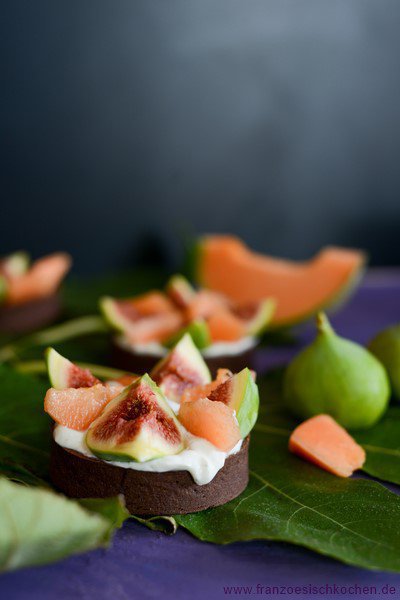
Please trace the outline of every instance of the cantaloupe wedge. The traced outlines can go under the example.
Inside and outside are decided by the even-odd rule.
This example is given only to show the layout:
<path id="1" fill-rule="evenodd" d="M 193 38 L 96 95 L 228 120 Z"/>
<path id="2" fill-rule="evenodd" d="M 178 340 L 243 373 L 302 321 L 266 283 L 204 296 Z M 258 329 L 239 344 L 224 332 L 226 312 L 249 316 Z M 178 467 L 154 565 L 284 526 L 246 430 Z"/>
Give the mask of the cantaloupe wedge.
<path id="1" fill-rule="evenodd" d="M 246 336 L 247 332 L 246 322 L 242 319 L 233 314 L 230 310 L 222 308 L 211 314 L 208 320 L 208 327 L 212 342 L 233 342 L 241 339 Z"/>
<path id="2" fill-rule="evenodd" d="M 51 388 L 47 391 L 44 402 L 44 409 L 52 418 L 55 422 L 75 430 L 86 430 L 93 421 L 101 412 L 104 407 L 110 400 L 106 387 L 100 383 L 91 387 L 83 388 L 69 388 L 62 390 L 58 390 Z"/>
<path id="3" fill-rule="evenodd" d="M 199 398 L 199 399 L 187 402 L 181 403 L 179 411 L 178 418 L 185 428 L 194 435 L 205 439 L 221 450 L 227 452 L 233 448 L 241 438 L 239 426 L 232 410 L 222 402 L 212 401 L 207 398 Z"/>
<path id="4" fill-rule="evenodd" d="M 241 240 L 232 236 L 215 236 L 203 237 L 198 243 L 194 261 L 194 276 L 199 285 L 225 294 L 237 303 L 244 304 L 259 301 L 268 297 L 275 298 L 277 305 L 271 324 L 276 327 L 287 326 L 303 321 L 319 311 L 335 303 L 351 291 L 360 279 L 366 259 L 365 255 L 362 251 L 335 247 L 327 247 L 307 262 L 297 263 L 252 252 Z"/>
<path id="5" fill-rule="evenodd" d="M 100 414 L 105 406 L 119 394 L 123 390 L 125 386 L 118 382 L 114 381 L 103 384 L 99 383 L 89 387 L 59 389 L 51 388 L 47 391 L 44 402 L 44 409 L 52 418 L 56 423 L 75 430 L 82 431 L 86 430 L 89 426 Z"/>
<path id="6" fill-rule="evenodd" d="M 33 263 L 31 268 L 25 273 L 10 277 L 7 283 L 7 294 L 6 299 L 7 303 L 12 305 L 25 303 L 31 301 L 48 296 L 56 292 L 62 280 L 71 267 L 71 257 L 65 253 L 58 253 L 41 258 Z"/>
<path id="7" fill-rule="evenodd" d="M 308 419 L 296 428 L 292 433 L 289 442 L 290 451 L 326 470 L 340 477 L 350 477 L 354 471 L 361 468 L 366 460 L 365 452 L 346 431 L 331 416 L 322 414 Z"/>

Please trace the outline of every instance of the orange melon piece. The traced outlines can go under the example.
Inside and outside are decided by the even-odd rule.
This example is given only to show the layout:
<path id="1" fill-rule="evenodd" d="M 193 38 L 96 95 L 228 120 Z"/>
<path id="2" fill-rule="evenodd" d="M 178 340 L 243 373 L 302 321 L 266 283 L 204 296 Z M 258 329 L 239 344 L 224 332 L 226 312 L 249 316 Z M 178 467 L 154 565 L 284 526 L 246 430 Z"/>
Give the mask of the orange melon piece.
<path id="1" fill-rule="evenodd" d="M 56 292 L 62 280 L 71 267 L 71 257 L 65 253 L 57 253 L 42 258 L 36 261 L 30 269 L 24 274 L 9 278 L 7 286 L 7 304 L 20 304 L 48 296 Z"/>
<path id="2" fill-rule="evenodd" d="M 175 311 L 142 318 L 130 325 L 125 331 L 125 335 L 130 342 L 136 344 L 144 344 L 152 342 L 162 342 L 166 340 L 178 331 L 183 326 L 184 322 L 182 315 L 179 311 Z"/>
<path id="3" fill-rule="evenodd" d="M 229 305 L 229 299 L 218 293 L 207 290 L 202 290 L 197 293 L 189 303 L 185 311 L 186 317 L 189 322 L 198 319 L 204 319 L 215 313 L 218 310 L 227 308 Z"/>
<path id="4" fill-rule="evenodd" d="M 212 342 L 236 341 L 246 336 L 247 332 L 247 326 L 245 321 L 239 317 L 235 315 L 228 309 L 220 309 L 210 316 L 207 322 Z"/>
<path id="5" fill-rule="evenodd" d="M 67 427 L 80 431 L 86 430 L 89 426 L 100 414 L 105 406 L 111 399 L 112 394 L 103 384 L 98 384 L 87 388 L 70 388 L 59 390 L 51 388 L 47 391 L 44 402 L 44 409 L 52 418 L 56 422 Z"/>
<path id="6" fill-rule="evenodd" d="M 207 398 L 200 398 L 194 401 L 181 403 L 178 417 L 183 426 L 191 433 L 196 436 L 206 439 L 219 449 L 227 452 L 233 448 L 241 438 L 240 433 L 239 426 L 232 410 L 220 401 L 212 401 Z"/>
<path id="7" fill-rule="evenodd" d="M 167 313 L 175 310 L 175 307 L 172 301 L 162 292 L 155 290 L 133 298 L 129 302 L 138 312 L 142 316 L 151 316 L 153 315 Z"/>
<path id="8" fill-rule="evenodd" d="M 366 457 L 363 449 L 331 416 L 322 414 L 308 419 L 296 428 L 292 433 L 289 442 L 290 451 L 326 470 L 340 477 L 348 477 L 363 466 Z"/>
<path id="9" fill-rule="evenodd" d="M 298 263 L 259 254 L 252 251 L 240 240 L 232 236 L 206 236 L 199 241 L 196 257 L 195 276 L 200 285 L 224 294 L 237 303 L 244 304 L 260 301 L 267 297 L 275 298 L 277 306 L 271 322 L 275 326 L 286 326 L 302 321 L 335 302 L 352 289 L 359 280 L 366 260 L 364 253 L 358 250 L 345 249 L 337 247 L 328 247 L 322 250 L 309 261 Z"/>
<path id="10" fill-rule="evenodd" d="M 187 402 L 196 400 L 200 398 L 208 397 L 211 392 L 228 379 L 232 376 L 232 372 L 227 369 L 220 368 L 217 372 L 217 376 L 215 380 L 208 384 L 189 387 L 185 389 L 182 395 L 181 402 Z"/>

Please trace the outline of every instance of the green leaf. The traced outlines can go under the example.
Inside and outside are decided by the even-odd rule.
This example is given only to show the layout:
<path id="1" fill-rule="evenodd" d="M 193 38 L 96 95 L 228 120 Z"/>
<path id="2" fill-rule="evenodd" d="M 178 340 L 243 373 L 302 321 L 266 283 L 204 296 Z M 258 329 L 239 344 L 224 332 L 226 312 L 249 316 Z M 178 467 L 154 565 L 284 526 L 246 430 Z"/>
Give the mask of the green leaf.
<path id="1" fill-rule="evenodd" d="M 48 384 L 30 376 L 19 374 L 9 367 L 0 364 L 0 473 L 19 481 L 24 481 L 28 483 L 39 482 L 48 478 L 48 470 L 51 436 L 51 422 L 43 410 L 43 401 Z"/>
<path id="2" fill-rule="evenodd" d="M 362 445 L 366 452 L 366 461 L 363 467 L 364 472 L 379 479 L 400 485 L 400 406 L 391 406 L 381 420 L 372 428 L 360 431 L 352 431 L 351 433 L 358 443 Z M 298 422 L 287 413 L 283 404 L 282 393 L 282 380 L 284 369 L 276 369 L 260 380 L 260 394 L 265 401 L 261 409 L 263 413 L 256 427 L 262 429 L 261 421 L 266 414 L 268 419 L 263 421 L 270 427 L 280 428 L 282 433 L 288 436 Z"/>
<path id="3" fill-rule="evenodd" d="M 88 512 L 77 503 L 47 490 L 19 485 L 0 477 L 0 571 L 11 570 L 21 567 L 44 564 L 56 561 L 71 554 L 82 552 L 104 545 L 109 539 L 112 527 L 106 511 L 102 515 Z"/>
<path id="4" fill-rule="evenodd" d="M 125 506 L 125 502 L 122 495 L 118 497 L 106 498 L 98 498 L 80 499 L 78 503 L 90 512 L 94 512 L 106 518 L 109 524 L 108 537 L 110 537 L 114 530 L 121 527 L 124 521 L 130 517 L 130 515 Z"/>
<path id="5" fill-rule="evenodd" d="M 371 429 L 352 433 L 353 437 L 365 448 L 367 459 L 363 469 L 368 474 L 385 481 L 400 484 L 400 407 L 390 407 L 383 419 Z"/>
<path id="6" fill-rule="evenodd" d="M 244 493 L 236 499 L 223 506 L 196 514 L 176 516 L 176 521 L 201 540 L 223 544 L 238 541 L 257 539 L 278 540 L 300 545 L 350 564 L 372 569 L 400 571 L 400 498 L 376 482 L 364 480 L 340 479 L 321 470 L 290 454 L 287 448 L 287 433 L 264 422 L 252 434 L 250 461 L 250 482 Z"/>
<path id="7" fill-rule="evenodd" d="M 178 525 L 174 517 L 166 516 L 158 516 L 143 518 L 138 516 L 132 515 L 131 518 L 144 525 L 150 529 L 154 531 L 159 531 L 169 535 L 175 534 L 178 528 Z"/>

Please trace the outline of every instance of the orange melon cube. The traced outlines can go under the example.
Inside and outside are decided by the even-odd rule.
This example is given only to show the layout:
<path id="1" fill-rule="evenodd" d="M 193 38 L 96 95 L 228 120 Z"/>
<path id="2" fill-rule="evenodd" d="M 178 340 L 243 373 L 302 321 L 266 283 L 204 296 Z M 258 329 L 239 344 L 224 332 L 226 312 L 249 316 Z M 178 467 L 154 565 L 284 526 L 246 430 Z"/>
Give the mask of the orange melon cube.
<path id="1" fill-rule="evenodd" d="M 322 414 L 308 419 L 296 428 L 290 436 L 289 445 L 290 451 L 320 467 L 340 477 L 350 477 L 354 471 L 362 467 L 366 457 L 364 449 L 330 416 Z"/>

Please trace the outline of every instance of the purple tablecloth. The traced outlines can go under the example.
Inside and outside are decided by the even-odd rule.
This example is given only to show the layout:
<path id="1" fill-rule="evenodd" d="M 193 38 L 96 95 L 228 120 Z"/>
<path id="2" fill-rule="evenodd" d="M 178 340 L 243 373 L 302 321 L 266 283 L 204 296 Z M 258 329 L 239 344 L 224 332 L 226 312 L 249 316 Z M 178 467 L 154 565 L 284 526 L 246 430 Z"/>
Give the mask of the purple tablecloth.
<path id="1" fill-rule="evenodd" d="M 0 600 L 98 599 L 129 600 L 139 598 L 209 599 L 249 595 L 260 598 L 269 596 L 267 587 L 275 586 L 274 597 L 279 595 L 306 598 L 333 597 L 352 598 L 356 595 L 361 596 L 399 598 L 400 594 L 400 575 L 374 572 L 349 567 L 299 548 L 283 544 L 262 542 L 240 543 L 224 546 L 201 543 L 182 530 L 172 537 L 150 531 L 134 522 L 129 522 L 116 534 L 112 547 L 67 559 L 57 564 L 39 568 L 26 569 L 0 576 Z M 339 332 L 364 344 L 375 333 L 384 327 L 400 320 L 400 271 L 377 271 L 369 274 L 362 287 L 344 309 L 337 313 L 332 321 Z M 257 359 L 259 368 L 268 368 L 285 362 L 298 349 L 288 348 L 274 348 L 261 351 Z M 302 339 L 307 340 L 311 334 L 309 329 L 302 331 Z M 249 589 L 231 589 L 231 586 L 253 586 Z M 370 585 L 369 594 L 359 590 Z"/>

